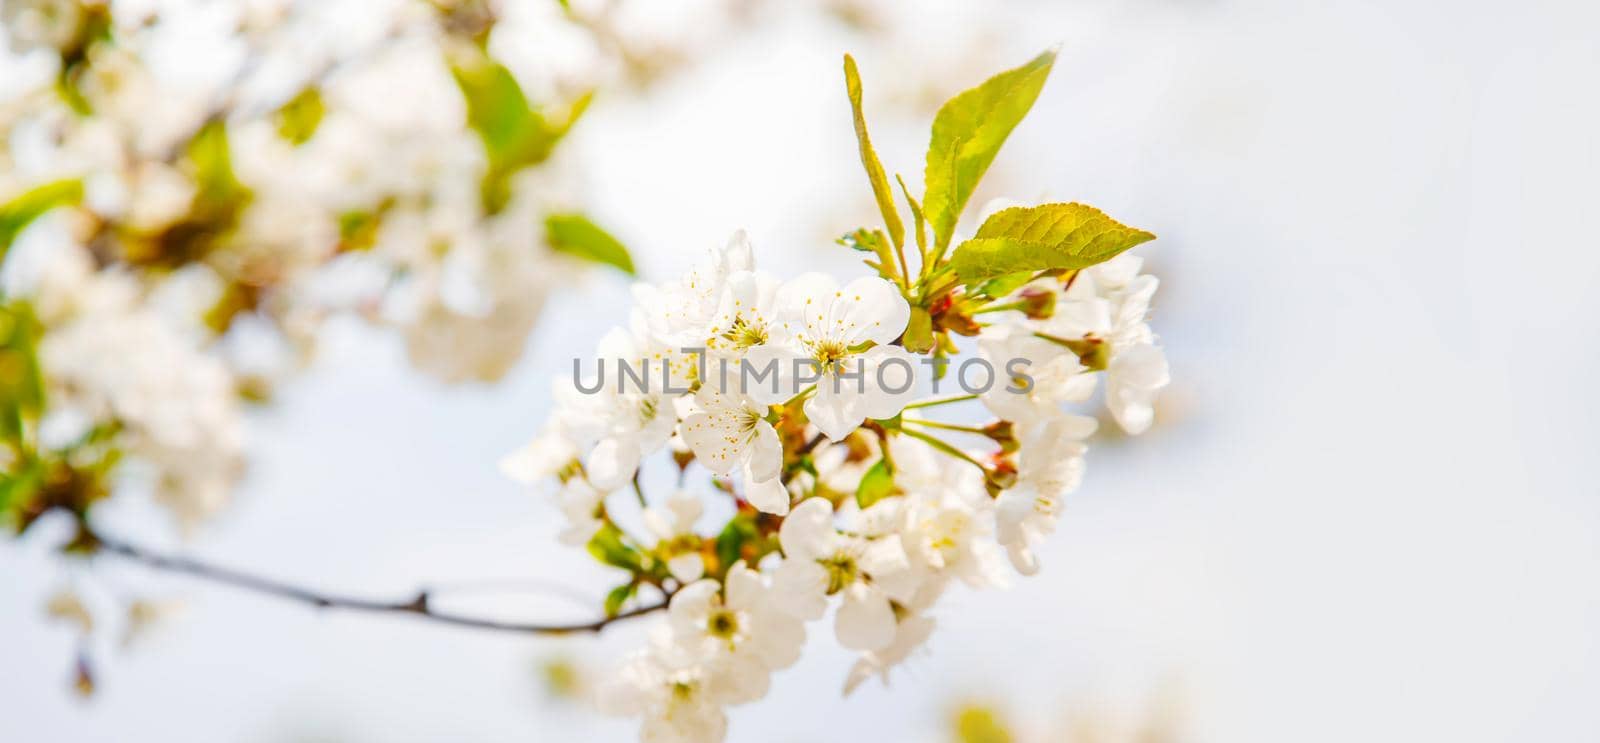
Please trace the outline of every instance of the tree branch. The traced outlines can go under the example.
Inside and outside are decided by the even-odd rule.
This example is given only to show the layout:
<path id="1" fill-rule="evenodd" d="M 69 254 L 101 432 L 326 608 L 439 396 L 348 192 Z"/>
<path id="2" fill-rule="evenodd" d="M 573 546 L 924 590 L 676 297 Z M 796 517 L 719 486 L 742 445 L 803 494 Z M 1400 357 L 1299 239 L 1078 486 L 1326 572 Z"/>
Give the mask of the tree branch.
<path id="1" fill-rule="evenodd" d="M 671 591 L 659 601 L 593 621 L 569 623 L 529 623 L 495 620 L 438 610 L 430 605 L 430 594 L 424 590 L 405 601 L 386 601 L 328 594 L 265 577 L 205 563 L 186 557 L 162 554 L 121 540 L 96 533 L 94 537 L 103 553 L 113 554 L 142 564 L 152 569 L 181 574 L 223 585 L 311 605 L 315 607 L 360 612 L 408 615 L 440 623 L 481 629 L 528 634 L 559 635 L 600 631 L 615 622 L 651 613 L 666 608 L 671 596 Z"/>

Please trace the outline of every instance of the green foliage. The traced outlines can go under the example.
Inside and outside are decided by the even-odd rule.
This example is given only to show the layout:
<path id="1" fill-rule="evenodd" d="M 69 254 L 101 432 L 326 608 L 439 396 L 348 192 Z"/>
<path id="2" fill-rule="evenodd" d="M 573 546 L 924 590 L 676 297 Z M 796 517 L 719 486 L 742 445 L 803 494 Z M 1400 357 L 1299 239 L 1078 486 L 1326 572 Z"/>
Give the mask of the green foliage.
<path id="1" fill-rule="evenodd" d="M 895 206 L 886 173 L 870 141 L 862 107 L 862 89 L 856 63 L 848 53 L 844 58 L 844 68 L 848 96 L 852 107 L 855 133 L 858 141 L 860 158 L 868 176 L 877 205 L 883 216 L 890 239 L 896 247 L 902 246 L 904 239 L 904 227 Z"/>
<path id="2" fill-rule="evenodd" d="M 857 251 L 873 253 L 875 260 L 865 260 L 866 265 L 872 268 L 889 280 L 896 281 L 899 275 L 896 263 L 894 249 L 882 231 L 860 228 L 839 238 L 836 243 Z"/>
<path id="3" fill-rule="evenodd" d="M 77 204 L 83 199 L 83 187 L 80 179 L 63 179 L 42 184 L 20 194 L 0 206 L 0 261 L 3 261 L 11 245 L 23 229 L 36 219 L 56 207 Z"/>
<path id="4" fill-rule="evenodd" d="M 318 87 L 312 86 L 304 89 L 280 107 L 275 116 L 279 135 L 291 143 L 298 146 L 311 138 L 320 124 L 326 112 L 324 100 Z"/>
<path id="5" fill-rule="evenodd" d="M 510 200 L 510 178 L 523 168 L 547 160 L 554 147 L 587 108 L 591 95 L 581 97 L 560 121 L 552 122 L 530 104 L 515 78 L 507 68 L 486 56 L 452 64 L 453 75 L 466 101 L 468 124 L 479 136 L 486 150 L 488 165 L 480 190 L 485 210 L 491 214 L 501 211 Z"/>
<path id="6" fill-rule="evenodd" d="M 620 612 L 623 605 L 635 594 L 638 584 L 634 581 L 629 581 L 628 583 L 618 586 L 607 594 L 604 603 L 604 611 L 607 618 L 615 617 Z"/>
<path id="7" fill-rule="evenodd" d="M 219 119 L 212 119 L 204 124 L 185 147 L 183 165 L 196 190 L 188 213 L 178 220 L 152 233 L 126 233 L 121 244 L 125 259 L 133 265 L 172 268 L 199 260 L 211 252 L 236 225 L 240 215 L 254 197 L 251 190 L 237 179 L 231 163 L 231 147 L 226 123 Z"/>
<path id="8" fill-rule="evenodd" d="M 346 211 L 340 214 L 338 219 L 339 233 L 338 251 L 343 252 L 356 252 L 368 250 L 376 244 L 378 230 L 381 225 L 383 209 L 377 211 L 357 210 Z"/>
<path id="9" fill-rule="evenodd" d="M 586 546 L 589 553 L 602 563 L 623 569 L 633 573 L 642 572 L 642 562 L 640 553 L 623 542 L 621 531 L 612 523 L 606 522 Z"/>
<path id="10" fill-rule="evenodd" d="M 631 276 L 637 274 L 630 254 L 621 242 L 583 215 L 575 214 L 551 214 L 545 218 L 546 239 L 552 249 L 585 260 L 612 266 Z"/>
<path id="11" fill-rule="evenodd" d="M 1035 276 L 1033 272 L 1026 271 L 999 276 L 984 282 L 977 289 L 978 293 L 991 298 L 1002 298 L 1026 284 Z"/>
<path id="12" fill-rule="evenodd" d="M 39 327 L 30 307 L 23 302 L 14 302 L 0 307 L 0 438 L 9 444 L 18 442 L 23 433 L 23 421 L 36 418 L 43 405 L 44 395 L 43 377 L 38 364 L 36 349 Z"/>
<path id="13" fill-rule="evenodd" d="M 724 574 L 729 567 L 745 557 L 746 545 L 753 545 L 762 538 L 753 516 L 747 513 L 740 513 L 733 517 L 716 539 L 715 548 L 718 559 L 718 570 Z"/>
<path id="14" fill-rule="evenodd" d="M 196 203 L 193 211 L 206 214 L 227 213 L 236 214 L 250 197 L 250 192 L 237 178 L 231 164 L 231 149 L 226 124 L 220 120 L 212 120 L 203 125 L 186 147 L 186 156 L 196 188 Z"/>
<path id="15" fill-rule="evenodd" d="M 1036 99 L 1053 65 L 1056 53 L 1052 50 L 1041 54 L 1023 66 L 1001 73 L 947 101 L 936 114 L 926 160 L 923 210 L 935 236 L 935 245 L 941 250 L 948 245 L 959 217 L 976 186 L 1009 134 L 1027 113 Z"/>
<path id="16" fill-rule="evenodd" d="M 880 459 L 863 475 L 855 495 L 858 505 L 862 508 L 867 508 L 884 498 L 893 495 L 896 491 L 891 470 L 885 459 Z"/>
<path id="17" fill-rule="evenodd" d="M 1076 203 L 1058 204 L 1006 209 L 993 215 L 982 225 L 974 238 L 958 245 L 951 258 L 951 266 L 963 282 L 972 285 L 1001 277 L 1014 282 L 1014 274 L 1057 269 L 1081 269 L 1107 260 L 1130 248 L 1154 238 L 1153 234 L 1118 223 L 1095 208 Z"/>

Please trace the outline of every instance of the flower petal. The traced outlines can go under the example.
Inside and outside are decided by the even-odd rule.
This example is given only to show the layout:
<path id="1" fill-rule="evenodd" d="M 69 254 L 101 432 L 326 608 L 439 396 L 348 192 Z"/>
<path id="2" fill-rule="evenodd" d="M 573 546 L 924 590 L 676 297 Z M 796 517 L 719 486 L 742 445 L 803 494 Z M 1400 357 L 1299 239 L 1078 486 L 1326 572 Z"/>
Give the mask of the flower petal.
<path id="1" fill-rule="evenodd" d="M 836 616 L 835 629 L 840 644 L 849 649 L 868 651 L 887 647 L 894 640 L 896 625 L 894 614 L 888 598 L 881 591 L 859 583 L 848 589 Z"/>
<path id="2" fill-rule="evenodd" d="M 809 561 L 816 559 L 824 554 L 835 533 L 832 522 L 833 504 L 825 498 L 814 497 L 801 502 L 784 520 L 779 529 L 779 541 L 786 559 Z"/>
<path id="3" fill-rule="evenodd" d="M 881 278 L 868 276 L 856 279 L 840 289 L 837 300 L 841 305 L 834 332 L 840 333 L 850 346 L 870 341 L 882 346 L 891 343 L 903 333 L 909 321 L 910 309 L 906 300 L 895 285 Z"/>

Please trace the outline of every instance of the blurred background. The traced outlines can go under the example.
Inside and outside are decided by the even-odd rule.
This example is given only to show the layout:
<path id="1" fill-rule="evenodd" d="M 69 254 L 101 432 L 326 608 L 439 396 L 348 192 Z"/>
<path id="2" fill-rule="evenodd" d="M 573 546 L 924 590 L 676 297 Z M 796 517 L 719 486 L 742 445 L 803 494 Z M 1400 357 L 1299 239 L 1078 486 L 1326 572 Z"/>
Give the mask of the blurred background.
<path id="1" fill-rule="evenodd" d="M 565 143 L 583 164 L 589 211 L 630 248 L 643 278 L 669 277 L 743 227 L 767 270 L 857 272 L 856 257 L 831 239 L 873 218 L 839 71 L 844 51 L 860 60 L 875 143 L 891 171 L 919 174 L 932 112 L 946 96 L 1059 43 L 1062 56 L 1034 111 L 1007 143 L 977 199 L 1082 200 L 1160 236 L 1139 250 L 1162 281 L 1152 319 L 1174 368 L 1150 434 L 1095 447 L 1086 480 L 1042 554 L 1045 570 L 1007 592 L 956 592 L 941 607 L 935 639 L 885 687 L 838 694 L 850 657 L 821 632 L 763 702 L 731 709 L 731 741 L 1001 741 L 985 722 L 1002 718 L 1016 741 L 1596 740 L 1600 735 L 1600 396 L 1599 247 L 1589 220 L 1600 195 L 1598 9 L 1582 2 L 1131 0 L 769 3 L 718 26 L 693 22 L 706 4 L 660 3 L 661 33 L 687 33 L 692 54 L 644 88 L 599 96 Z M 557 579 L 592 594 L 590 606 L 558 604 L 548 593 L 461 595 L 459 605 L 522 616 L 589 617 L 607 584 L 587 556 L 556 544 L 556 509 L 500 476 L 494 463 L 533 434 L 549 406 L 549 381 L 628 311 L 627 278 L 591 271 L 550 295 L 526 352 L 498 384 L 445 385 L 407 366 L 404 340 L 344 316 L 321 325 L 312 366 L 247 418 L 250 467 L 231 507 L 183 543 L 148 503 L 112 501 L 101 516 L 130 536 L 328 589 L 400 596 L 420 585 Z M 568 693 L 639 642 L 641 625 L 619 625 L 596 637 L 532 639 L 313 610 L 99 560 L 94 580 L 184 605 L 127 650 L 98 655 L 93 696 L 71 692 L 76 634 L 44 617 L 47 597 L 84 569 L 54 555 L 68 525 L 47 524 L 0 549 L 0 740 L 275 742 L 633 740 L 636 722 L 595 717 Z"/>

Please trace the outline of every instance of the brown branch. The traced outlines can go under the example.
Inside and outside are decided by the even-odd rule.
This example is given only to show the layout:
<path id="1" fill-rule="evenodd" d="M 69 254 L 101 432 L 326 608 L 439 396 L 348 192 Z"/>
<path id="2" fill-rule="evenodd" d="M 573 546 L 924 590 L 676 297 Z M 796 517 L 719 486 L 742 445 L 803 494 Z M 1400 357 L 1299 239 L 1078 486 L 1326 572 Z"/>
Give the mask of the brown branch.
<path id="1" fill-rule="evenodd" d="M 615 622 L 665 609 L 671 596 L 670 592 L 659 601 L 593 621 L 568 623 L 532 623 L 495 620 L 438 610 L 430 604 L 430 593 L 422 591 L 405 601 L 386 601 L 324 593 L 262 576 L 213 565 L 186 557 L 162 554 L 97 532 L 94 536 L 102 553 L 113 554 L 142 564 L 152 569 L 181 574 L 223 585 L 311 605 L 315 607 L 360 612 L 408 615 L 435 622 L 473 628 L 528 634 L 560 635 L 600 631 Z"/>

